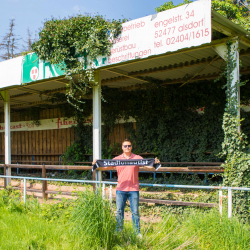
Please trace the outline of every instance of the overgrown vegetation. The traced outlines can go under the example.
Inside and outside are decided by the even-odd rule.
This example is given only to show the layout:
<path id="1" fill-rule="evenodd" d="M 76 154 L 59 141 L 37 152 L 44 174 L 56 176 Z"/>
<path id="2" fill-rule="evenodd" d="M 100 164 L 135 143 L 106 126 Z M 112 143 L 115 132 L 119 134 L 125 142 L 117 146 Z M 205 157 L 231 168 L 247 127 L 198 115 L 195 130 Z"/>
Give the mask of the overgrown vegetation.
<path id="1" fill-rule="evenodd" d="M 58 64 L 65 72 L 66 77 L 69 81 L 67 85 L 67 101 L 77 109 L 82 111 L 79 105 L 80 104 L 84 103 L 83 97 L 88 93 L 89 89 L 99 84 L 96 80 L 94 74 L 94 62 L 100 55 L 110 55 L 110 50 L 114 39 L 120 34 L 122 26 L 121 25 L 124 20 L 114 20 L 110 21 L 101 16 L 78 15 L 67 19 L 53 19 L 44 23 L 44 27 L 39 34 L 39 40 L 32 44 L 33 51 L 36 52 L 40 59 L 47 60 L 52 64 Z"/>
<path id="2" fill-rule="evenodd" d="M 115 234 L 115 216 L 114 212 L 115 208 L 111 208 L 108 201 L 103 200 L 100 193 L 95 194 L 90 191 L 85 192 L 77 201 L 71 201 L 63 200 L 62 202 L 54 204 L 40 204 L 34 199 L 29 199 L 24 205 L 20 200 L 20 193 L 16 191 L 4 190 L 0 190 L 0 217 L 1 221 L 0 234 L 0 243 L 1 249 L 94 249 L 117 249 L 115 250 L 128 249 L 132 250 L 141 249 L 208 249 L 249 249 L 250 245 L 250 232 L 249 224 L 244 225 L 235 218 L 230 220 L 225 217 L 219 217 L 218 211 L 214 210 L 196 210 L 188 214 L 174 215 L 170 212 L 159 213 L 161 220 L 154 224 L 154 219 L 149 222 L 142 222 L 142 239 L 136 237 L 133 232 L 131 223 L 125 223 L 125 227 L 123 233 Z"/>
<path id="3" fill-rule="evenodd" d="M 238 48 L 235 48 L 233 41 L 227 41 L 227 64 L 225 72 L 227 75 L 227 82 L 224 87 L 226 90 L 226 97 L 227 99 L 223 120 L 224 140 L 222 144 L 222 150 L 221 155 L 226 156 L 225 164 L 223 164 L 225 170 L 224 177 L 224 185 L 229 186 L 244 187 L 248 187 L 250 183 L 250 162 L 248 142 L 247 137 L 239 128 L 241 120 L 238 114 L 239 105 L 238 100 L 239 87 L 245 84 L 242 82 L 234 82 L 234 71 L 237 65 L 234 56 L 235 50 Z M 242 192 L 238 191 L 234 193 L 234 197 L 233 201 L 234 205 L 234 213 L 241 216 L 243 220 L 250 220 L 249 211 L 250 205 L 248 192 Z"/>
<path id="4" fill-rule="evenodd" d="M 102 127 L 103 157 L 112 157 L 112 153 L 120 153 L 120 148 L 115 145 L 110 145 L 109 136 L 115 125 L 115 120 L 121 117 L 127 120 L 130 116 L 136 118 L 136 129 L 133 128 L 132 123 L 125 123 L 124 126 L 132 141 L 135 153 L 150 152 L 155 153 L 163 161 L 223 161 L 225 156 L 217 156 L 222 149 L 221 145 L 224 139 L 222 124 L 224 109 L 226 102 L 226 97 L 225 90 L 221 88 L 227 83 L 224 77 L 218 82 L 210 81 L 191 83 L 181 88 L 177 85 L 168 85 L 162 86 L 158 83 L 153 82 L 145 86 L 145 88 L 130 92 L 124 92 L 115 90 L 108 88 L 103 88 L 103 95 L 109 101 L 102 104 L 102 120 L 105 124 Z M 84 126 L 82 122 L 89 114 L 84 115 L 79 112 L 79 124 L 76 129 L 78 139 L 72 147 L 68 149 L 65 155 L 65 161 L 71 162 L 76 161 L 85 161 L 89 158 L 83 155 L 92 153 L 92 126 Z M 249 118 L 249 113 L 242 111 L 242 117 L 246 117 L 242 124 L 242 129 L 247 136 L 250 136 Z M 246 103 L 250 96 L 249 85 L 241 86 L 241 98 Z M 92 103 L 89 102 L 85 104 L 88 111 L 92 112 Z"/>

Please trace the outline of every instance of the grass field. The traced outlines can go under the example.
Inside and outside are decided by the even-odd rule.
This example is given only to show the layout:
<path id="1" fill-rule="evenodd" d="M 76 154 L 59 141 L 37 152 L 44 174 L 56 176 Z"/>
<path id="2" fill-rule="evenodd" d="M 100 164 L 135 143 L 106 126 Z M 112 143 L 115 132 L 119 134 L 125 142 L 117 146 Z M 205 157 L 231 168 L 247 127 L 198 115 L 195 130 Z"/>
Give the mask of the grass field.
<path id="1" fill-rule="evenodd" d="M 90 191 L 84 192 L 77 201 L 67 200 L 54 204 L 39 204 L 36 199 L 30 199 L 26 204 L 20 203 L 20 193 L 11 191 L 0 190 L 0 249 L 93 249 L 146 249 L 222 249 L 250 249 L 250 226 L 247 224 L 243 224 L 236 218 L 228 219 L 225 217 L 220 217 L 217 209 L 207 210 L 190 210 L 190 212 L 182 215 L 173 214 L 169 211 L 161 213 L 162 219 L 156 223 L 153 220 L 149 223 L 141 222 L 142 238 L 137 238 L 133 232 L 131 222 L 125 222 L 123 233 L 115 234 L 116 220 L 115 222 L 114 203 L 111 208 L 109 201 L 103 201 L 101 196 Z"/>

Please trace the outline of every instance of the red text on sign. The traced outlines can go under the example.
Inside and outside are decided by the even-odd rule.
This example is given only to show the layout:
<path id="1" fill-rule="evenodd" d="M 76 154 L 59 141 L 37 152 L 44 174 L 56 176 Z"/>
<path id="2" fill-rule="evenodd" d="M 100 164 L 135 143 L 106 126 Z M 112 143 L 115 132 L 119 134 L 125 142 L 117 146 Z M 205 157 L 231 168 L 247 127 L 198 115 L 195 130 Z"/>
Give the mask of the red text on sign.
<path id="1" fill-rule="evenodd" d="M 139 21 L 141 22 L 136 22 L 129 25 L 124 25 L 122 28 L 122 32 L 126 32 L 126 31 L 135 29 L 142 28 L 145 26 L 145 22 L 143 21 Z"/>
<path id="2" fill-rule="evenodd" d="M 187 11 L 186 13 L 186 17 L 184 18 L 189 19 L 190 17 L 194 17 L 194 10 L 190 11 Z"/>
<path id="3" fill-rule="evenodd" d="M 192 31 L 190 32 L 185 34 L 179 35 L 175 37 L 167 38 L 166 40 L 166 44 L 169 45 L 181 42 L 188 41 L 195 39 L 198 39 L 202 37 L 210 35 L 209 34 L 209 30 L 207 27 L 205 30 L 201 29 L 202 30 Z"/>
<path id="4" fill-rule="evenodd" d="M 161 21 L 155 22 L 154 26 L 155 28 L 162 27 L 166 27 L 171 24 L 174 23 L 184 20 L 182 19 L 182 15 L 176 15 L 178 16 L 174 16 L 171 18 L 167 19 L 163 21 Z"/>
<path id="5" fill-rule="evenodd" d="M 175 30 L 175 26 L 173 26 L 168 28 L 167 28 L 163 30 L 155 31 L 155 38 L 161 37 L 164 36 L 171 34 L 173 34 Z"/>

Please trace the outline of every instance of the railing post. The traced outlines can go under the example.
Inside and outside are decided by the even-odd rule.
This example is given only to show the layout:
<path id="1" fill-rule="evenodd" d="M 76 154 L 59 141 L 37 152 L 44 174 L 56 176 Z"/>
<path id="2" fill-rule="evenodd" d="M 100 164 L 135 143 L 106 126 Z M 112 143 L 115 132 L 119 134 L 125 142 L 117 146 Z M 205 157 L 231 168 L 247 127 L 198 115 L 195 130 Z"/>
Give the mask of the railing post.
<path id="1" fill-rule="evenodd" d="M 43 199 L 48 200 L 48 194 L 46 194 L 47 188 L 47 181 L 43 180 L 42 183 L 42 189 Z M 44 164 L 42 167 L 42 178 L 47 178 L 46 173 L 46 168 Z"/>
<path id="2" fill-rule="evenodd" d="M 23 194 L 24 192 L 23 196 L 23 200 L 25 204 L 26 200 L 26 180 L 24 177 L 24 191 Z"/>
<path id="3" fill-rule="evenodd" d="M 4 186 L 5 190 L 7 186 L 7 180 L 8 179 L 4 178 Z M 7 173 L 6 164 L 5 166 L 4 164 L 4 174 L 6 177 Z"/>
<path id="4" fill-rule="evenodd" d="M 219 212 L 222 217 L 222 200 L 223 198 L 222 191 L 219 191 Z"/>
<path id="5" fill-rule="evenodd" d="M 109 196 L 110 204 L 112 204 L 112 185 L 110 185 L 109 190 Z"/>
<path id="6" fill-rule="evenodd" d="M 92 180 L 95 181 L 96 179 L 96 171 L 95 169 L 92 173 Z M 93 191 L 96 191 L 96 185 L 97 184 L 93 183 Z"/>
<path id="7" fill-rule="evenodd" d="M 21 188 L 20 186 L 21 190 L 21 202 L 23 199 L 23 194 L 22 190 L 23 186 L 23 180 L 21 180 Z"/>
<path id="8" fill-rule="evenodd" d="M 228 218 L 231 218 L 232 216 L 232 190 L 229 186 L 228 191 Z"/>
<path id="9" fill-rule="evenodd" d="M 102 197 L 104 200 L 106 196 L 105 191 L 105 183 L 103 183 L 102 186 Z"/>

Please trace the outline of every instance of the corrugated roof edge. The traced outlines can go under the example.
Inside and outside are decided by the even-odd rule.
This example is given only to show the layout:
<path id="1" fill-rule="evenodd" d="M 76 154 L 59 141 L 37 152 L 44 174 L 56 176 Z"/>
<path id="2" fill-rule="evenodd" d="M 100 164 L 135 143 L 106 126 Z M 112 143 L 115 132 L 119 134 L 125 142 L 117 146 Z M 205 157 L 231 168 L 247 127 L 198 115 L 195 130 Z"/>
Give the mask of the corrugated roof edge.
<path id="1" fill-rule="evenodd" d="M 239 34 L 240 35 L 249 35 L 250 37 L 250 33 L 244 29 L 244 28 L 239 25 L 236 24 L 230 20 L 223 16 L 217 12 L 213 10 L 212 9 L 211 15 L 211 19 L 225 26 L 235 32 Z"/>

